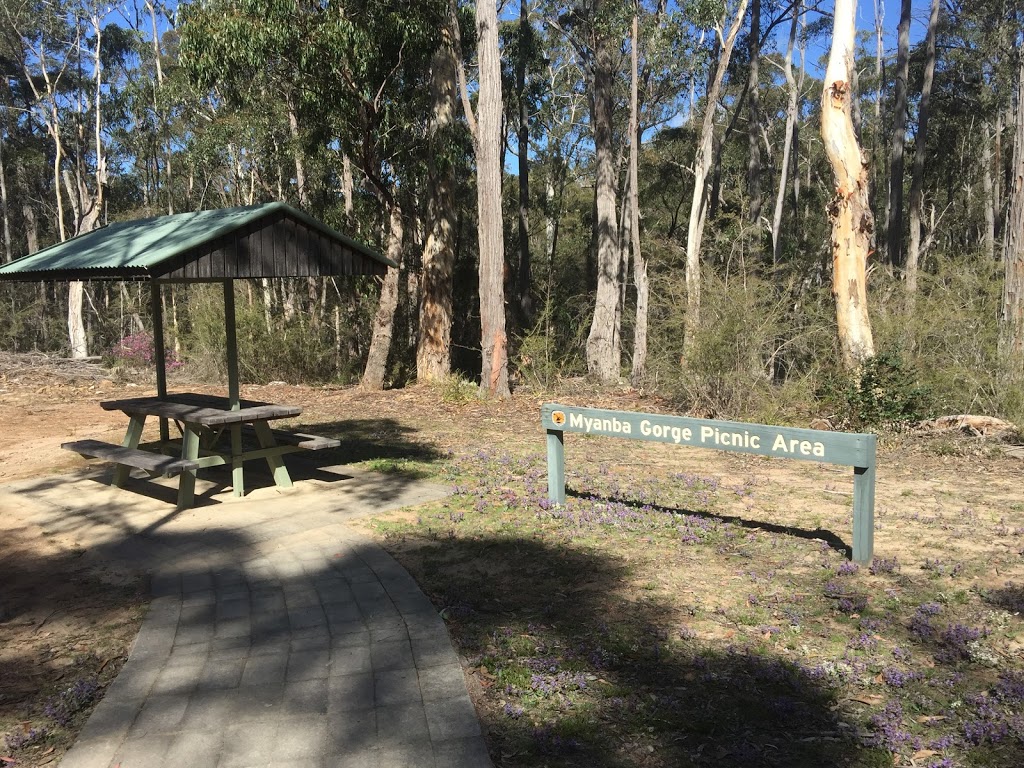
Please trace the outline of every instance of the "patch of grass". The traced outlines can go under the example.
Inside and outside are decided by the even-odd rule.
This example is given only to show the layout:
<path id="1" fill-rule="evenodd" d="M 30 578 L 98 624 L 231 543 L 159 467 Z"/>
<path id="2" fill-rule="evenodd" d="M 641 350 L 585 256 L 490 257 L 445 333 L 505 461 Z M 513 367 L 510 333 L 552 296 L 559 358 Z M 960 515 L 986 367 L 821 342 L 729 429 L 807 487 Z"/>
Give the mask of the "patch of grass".
<path id="1" fill-rule="evenodd" d="M 478 398 L 479 385 L 456 374 L 451 374 L 432 384 L 443 402 L 450 403 L 464 403 Z"/>
<path id="2" fill-rule="evenodd" d="M 544 454 L 481 449 L 451 459 L 440 472 L 456 489 L 452 498 L 423 507 L 415 522 L 376 522 L 388 548 L 408 567 L 441 611 L 463 656 L 480 671 L 491 752 L 515 766 L 884 766 L 918 763 L 1017 767 L 1024 752 L 1024 663 L 1008 649 L 1024 628 L 1020 613 L 1024 592 L 1018 585 L 981 591 L 971 584 L 988 570 L 949 553 L 907 562 L 881 552 L 871 568 L 854 566 L 821 533 L 835 518 L 818 510 L 804 528 L 773 503 L 781 522 L 764 523 L 764 509 L 751 484 L 731 479 L 600 460 L 578 460 L 568 476 L 571 493 L 563 506 L 548 502 Z M 901 523 L 934 538 L 995 532 L 997 524 L 967 508 L 956 514 L 914 514 Z M 987 556 L 986 567 L 1009 567 L 1009 555 Z M 581 440 L 573 445 L 584 457 L 601 443 Z"/>
<path id="3" fill-rule="evenodd" d="M 412 479 L 424 479 L 436 476 L 436 469 L 428 463 L 405 458 L 388 458 L 369 459 L 360 464 L 367 469 L 383 474 L 399 475 Z"/>

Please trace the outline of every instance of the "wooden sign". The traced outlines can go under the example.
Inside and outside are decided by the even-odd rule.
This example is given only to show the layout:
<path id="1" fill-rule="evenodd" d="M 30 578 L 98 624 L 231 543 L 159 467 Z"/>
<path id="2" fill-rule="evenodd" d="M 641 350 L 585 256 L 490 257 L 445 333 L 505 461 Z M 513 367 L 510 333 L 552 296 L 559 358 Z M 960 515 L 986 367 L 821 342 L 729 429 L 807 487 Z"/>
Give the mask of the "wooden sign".
<path id="1" fill-rule="evenodd" d="M 542 406 L 542 423 L 547 431 L 549 498 L 555 503 L 565 503 L 564 464 L 564 432 L 570 432 L 668 443 L 696 447 L 850 466 L 854 468 L 853 561 L 870 562 L 873 552 L 875 463 L 877 437 L 871 434 L 847 433 L 623 411 L 583 408 L 550 403 Z"/>

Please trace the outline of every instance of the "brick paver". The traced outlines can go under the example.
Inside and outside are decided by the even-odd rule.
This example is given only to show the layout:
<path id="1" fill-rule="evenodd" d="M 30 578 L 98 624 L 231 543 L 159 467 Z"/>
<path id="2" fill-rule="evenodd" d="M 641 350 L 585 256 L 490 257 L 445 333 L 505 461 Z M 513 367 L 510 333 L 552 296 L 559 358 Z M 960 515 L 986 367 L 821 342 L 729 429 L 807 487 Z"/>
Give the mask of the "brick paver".
<path id="1" fill-rule="evenodd" d="M 30 504 L 33 520 L 45 529 L 69 530 L 97 563 L 145 570 L 151 574 L 152 604 L 128 660 L 61 764 L 62 768 L 252 768 L 294 766 L 325 768 L 484 768 L 491 764 L 459 663 L 442 620 L 405 570 L 381 549 L 344 524 L 352 517 L 442 497 L 443 488 L 356 472 L 346 467 L 344 482 L 300 483 L 290 491 L 262 488 L 240 501 L 197 483 L 197 497 L 219 501 L 179 513 L 142 492 L 109 488 L 84 473 L 61 482 L 23 483 L 0 488 L 0 503 Z"/>

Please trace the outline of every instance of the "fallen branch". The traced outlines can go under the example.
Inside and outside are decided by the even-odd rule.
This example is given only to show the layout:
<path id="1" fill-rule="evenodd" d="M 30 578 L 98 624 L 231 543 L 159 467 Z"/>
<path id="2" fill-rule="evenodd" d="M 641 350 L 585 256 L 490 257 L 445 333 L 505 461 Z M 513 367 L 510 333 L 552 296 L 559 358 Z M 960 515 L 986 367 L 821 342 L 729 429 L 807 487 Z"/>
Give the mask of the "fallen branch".
<path id="1" fill-rule="evenodd" d="M 994 417 L 973 415 L 950 415 L 920 422 L 916 426 L 917 432 L 929 432 L 933 433 L 950 432 L 965 432 L 974 436 L 997 436 L 1014 431 L 1016 427 L 1011 423 Z"/>

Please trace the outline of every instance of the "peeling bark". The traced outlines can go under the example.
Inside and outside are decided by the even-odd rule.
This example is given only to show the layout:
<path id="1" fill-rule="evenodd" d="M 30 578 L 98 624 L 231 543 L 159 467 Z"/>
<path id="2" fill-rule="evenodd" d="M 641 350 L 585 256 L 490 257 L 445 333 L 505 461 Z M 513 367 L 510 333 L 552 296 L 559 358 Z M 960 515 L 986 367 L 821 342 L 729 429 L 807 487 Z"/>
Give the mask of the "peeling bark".
<path id="1" fill-rule="evenodd" d="M 510 396 L 507 363 L 507 346 L 504 293 L 504 246 L 501 195 L 502 105 L 497 10 L 494 0 L 478 0 L 476 18 L 480 67 L 476 144 L 478 200 L 479 286 L 482 334 L 481 396 L 506 397 Z"/>
<path id="2" fill-rule="evenodd" d="M 833 170 L 836 187 L 834 196 L 826 208 L 832 224 L 833 273 L 833 294 L 836 304 L 838 335 L 843 362 L 849 370 L 854 370 L 874 354 L 866 291 L 866 262 L 872 247 L 874 223 L 868 197 L 868 166 L 857 141 L 852 118 L 852 72 L 854 64 L 856 0 L 836 0 L 832 45 L 825 75 L 825 86 L 823 90 L 821 133 L 825 150 Z"/>
<path id="3" fill-rule="evenodd" d="M 443 41 L 433 56 L 431 86 L 433 109 L 428 130 L 431 153 L 437 160 L 430 165 L 428 172 L 429 194 L 427 216 L 428 231 L 422 257 L 422 274 L 416 370 L 418 381 L 437 381 L 450 374 L 451 366 L 450 340 L 452 321 L 452 272 L 454 260 L 455 222 L 454 173 L 449 162 L 444 161 L 446 134 L 454 124 L 457 95 L 457 63 L 447 27 L 441 30 Z"/>

